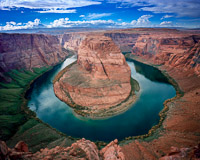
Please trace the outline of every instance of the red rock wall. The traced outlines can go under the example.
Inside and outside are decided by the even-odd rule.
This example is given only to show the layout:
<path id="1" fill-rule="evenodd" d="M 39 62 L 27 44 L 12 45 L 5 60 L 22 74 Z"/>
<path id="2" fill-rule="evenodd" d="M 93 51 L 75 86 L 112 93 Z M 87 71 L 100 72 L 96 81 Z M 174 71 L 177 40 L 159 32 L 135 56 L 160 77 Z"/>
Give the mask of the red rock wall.
<path id="1" fill-rule="evenodd" d="M 115 43 L 115 44 L 119 46 L 121 50 L 121 52 L 130 52 L 132 51 L 132 47 L 134 46 L 136 42 L 138 37 L 141 34 L 133 33 L 129 33 L 113 32 L 108 33 L 110 32 L 104 34 L 104 35 L 111 38 Z"/>
<path id="2" fill-rule="evenodd" d="M 63 47 L 69 49 L 73 50 L 77 52 L 80 44 L 81 42 L 85 37 L 87 33 L 66 33 L 64 34 L 59 36 L 60 42 Z"/>
<path id="3" fill-rule="evenodd" d="M 160 34 L 156 35 L 155 34 L 151 35 L 143 35 L 139 37 L 132 51 L 134 55 L 137 55 L 147 59 L 151 59 L 154 64 L 159 64 L 166 65 L 166 66 L 179 68 L 181 70 L 192 70 L 198 75 L 200 75 L 200 36 L 196 35 L 196 36 L 191 35 L 177 34 Z"/>
<path id="4" fill-rule="evenodd" d="M 13 69 L 19 69 L 24 68 L 29 70 L 34 67 L 41 67 L 49 65 L 54 65 L 61 61 L 63 61 L 68 54 L 67 50 L 62 48 L 58 38 L 55 36 L 48 35 L 32 34 L 0 34 L 0 72 L 5 72 L 9 71 Z"/>
<path id="5" fill-rule="evenodd" d="M 123 77 L 124 77 L 123 80 L 128 83 L 130 82 L 130 69 L 127 64 L 123 55 L 122 55 L 120 50 L 118 46 L 116 46 L 110 38 L 104 36 L 92 35 L 93 36 L 89 36 L 83 41 L 82 42 L 78 52 L 78 64 L 80 65 L 86 70 L 91 72 L 95 78 L 101 78 L 106 79 L 108 78 L 113 80 L 114 79 L 121 81 L 122 81 L 121 77 L 119 77 L 119 75 Z"/>

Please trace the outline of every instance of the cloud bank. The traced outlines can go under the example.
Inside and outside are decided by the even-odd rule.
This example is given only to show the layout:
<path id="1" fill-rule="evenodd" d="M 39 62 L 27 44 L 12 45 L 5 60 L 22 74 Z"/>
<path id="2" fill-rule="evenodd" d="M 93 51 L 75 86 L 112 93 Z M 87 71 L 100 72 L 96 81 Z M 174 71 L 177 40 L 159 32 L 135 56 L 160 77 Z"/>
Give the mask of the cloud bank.
<path id="1" fill-rule="evenodd" d="M 0 31 L 7 30 L 26 29 L 38 28 L 42 26 L 45 27 L 49 28 L 68 27 L 88 27 L 113 28 L 121 28 L 140 27 L 151 27 L 152 25 L 149 19 L 154 16 L 150 15 L 143 15 L 136 20 L 132 20 L 130 23 L 118 21 L 119 22 L 116 22 L 112 20 L 87 20 L 79 21 L 81 20 L 73 21 L 69 20 L 69 17 L 57 19 L 50 23 L 46 25 L 41 23 L 40 19 L 35 19 L 34 21 L 30 21 L 26 23 L 17 23 L 13 21 L 9 22 L 7 22 L 5 26 L 0 26 Z"/>
<path id="2" fill-rule="evenodd" d="M 26 29 L 37 28 L 41 25 L 42 25 L 40 21 L 40 19 L 36 19 L 33 21 L 28 21 L 28 22 L 23 24 L 21 23 L 17 23 L 13 21 L 9 22 L 8 23 L 7 21 L 5 26 L 0 26 L 0 30 L 11 30 Z"/>

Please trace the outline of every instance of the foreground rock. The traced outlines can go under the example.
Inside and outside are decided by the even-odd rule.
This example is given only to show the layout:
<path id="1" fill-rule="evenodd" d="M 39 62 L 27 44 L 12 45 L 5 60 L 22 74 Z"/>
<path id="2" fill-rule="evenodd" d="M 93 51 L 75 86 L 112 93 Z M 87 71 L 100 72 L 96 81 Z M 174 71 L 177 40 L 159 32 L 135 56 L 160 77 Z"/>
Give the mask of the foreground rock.
<path id="1" fill-rule="evenodd" d="M 82 42 L 78 52 L 78 63 L 66 68 L 57 75 L 54 81 L 54 90 L 57 97 L 71 106 L 75 108 L 75 112 L 76 112 L 85 116 L 93 117 L 93 118 L 110 116 L 117 113 L 121 112 L 127 109 L 128 104 L 132 103 L 134 100 L 131 90 L 130 77 L 131 72 L 129 67 L 119 49 L 110 38 L 100 35 L 88 35 Z"/>
<path id="2" fill-rule="evenodd" d="M 0 160 L 6 160 L 4 159 L 11 160 L 21 159 L 24 160 L 62 160 L 66 159 L 66 160 L 70 159 L 77 160 L 81 160 L 85 159 L 90 160 L 101 160 L 99 159 L 108 160 L 125 160 L 123 152 L 121 152 L 121 148 L 118 144 L 118 141 L 116 140 L 112 142 L 105 147 L 100 151 L 98 149 L 96 145 L 92 142 L 83 138 L 83 139 L 79 140 L 71 145 L 70 147 L 66 147 L 56 146 L 57 147 L 51 149 L 47 148 L 42 149 L 39 151 L 35 153 L 28 152 L 28 147 L 25 143 L 21 141 L 17 144 L 16 145 L 14 149 L 9 149 L 4 141 L 0 141 Z"/>
<path id="3" fill-rule="evenodd" d="M 41 150 L 35 153 L 28 152 L 28 147 L 25 143 L 21 141 L 17 143 L 15 147 L 12 149 L 8 147 L 4 141 L 0 141 L 0 160 L 14 160 L 18 159 L 23 160 L 72 160 L 70 159 L 77 160 L 86 160 L 84 159 L 91 160 L 124 160 L 126 159 L 121 147 L 118 144 L 118 140 L 116 139 L 100 150 L 98 150 L 97 146 L 92 142 L 83 138 L 74 143 L 69 147 L 56 146 L 56 147 L 49 149 L 50 148 L 39 149 Z M 171 148 L 166 155 L 157 158 L 156 159 L 163 160 L 188 160 L 188 159 L 192 160 L 196 160 L 200 159 L 200 144 L 196 145 L 198 146 L 190 146 L 186 148 L 180 148 L 172 146 Z M 22 149 L 22 150 L 15 149 L 19 147 L 19 146 L 23 148 L 25 147 L 27 150 Z M 145 158 L 146 153 L 145 151 L 141 153 Z M 155 158 L 153 158 L 149 156 L 149 159 L 155 159 Z M 138 160 L 142 159 L 144 158 L 138 158 Z M 137 147 L 133 149 L 137 150 Z M 142 149 L 141 146 L 140 149 Z"/>
<path id="4" fill-rule="evenodd" d="M 118 144 L 118 140 L 116 138 L 115 140 L 111 142 L 105 147 L 100 151 L 101 156 L 102 154 L 103 159 L 108 160 L 120 160 L 118 159 L 122 160 L 125 160 L 125 157 L 122 151 L 121 152 L 121 148 Z"/>

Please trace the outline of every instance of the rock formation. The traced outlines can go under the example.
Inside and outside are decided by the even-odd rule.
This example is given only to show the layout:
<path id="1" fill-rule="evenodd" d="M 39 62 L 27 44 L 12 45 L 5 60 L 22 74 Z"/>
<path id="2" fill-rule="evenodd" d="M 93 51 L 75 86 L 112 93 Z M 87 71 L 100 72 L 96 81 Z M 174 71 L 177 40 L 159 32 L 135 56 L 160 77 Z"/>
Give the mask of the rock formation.
<path id="1" fill-rule="evenodd" d="M 133 47 L 135 44 L 138 38 L 139 35 L 140 37 L 140 34 L 136 33 L 129 33 L 119 32 L 113 31 L 115 32 L 109 31 L 111 32 L 107 32 L 103 35 L 110 37 L 115 43 L 117 45 L 120 47 L 121 52 L 131 52 Z"/>
<path id="2" fill-rule="evenodd" d="M 60 35 L 58 36 L 60 40 L 61 44 L 64 48 L 72 50 L 78 52 L 78 49 L 80 44 L 85 37 L 87 33 L 66 33 L 62 35 Z"/>
<path id="3" fill-rule="evenodd" d="M 88 35 L 82 42 L 79 48 L 77 64 L 72 65 L 59 73 L 55 79 L 54 84 L 54 89 L 56 96 L 76 109 L 80 110 L 77 112 L 84 112 L 90 114 L 90 115 L 101 114 L 101 116 L 106 116 L 106 111 L 112 108 L 112 112 L 119 112 L 125 109 L 125 106 L 117 107 L 113 107 L 116 106 L 128 98 L 131 92 L 130 75 L 130 69 L 126 62 L 124 57 L 121 53 L 120 50 L 109 37 L 107 37 L 100 35 Z M 111 110 L 109 112 L 112 116 Z M 128 103 L 134 99 L 130 98 L 132 99 Z M 127 105 L 126 101 L 125 104 L 124 105 Z M 73 105 L 76 104 L 76 106 Z"/>
<path id="4" fill-rule="evenodd" d="M 200 118 L 199 114 L 200 112 L 200 77 L 198 77 L 199 73 L 199 34 L 194 36 L 192 32 L 185 31 L 176 31 L 165 29 L 145 29 L 132 29 L 120 31 L 120 33 L 135 33 L 140 34 L 136 44 L 133 48 L 133 53 L 146 60 L 142 62 L 153 64 L 164 64 L 158 68 L 167 72 L 179 85 L 184 92 L 184 96 L 179 98 L 174 101 L 166 103 L 169 108 L 161 129 L 158 129 L 154 135 L 145 139 L 135 140 L 125 142 L 121 149 L 126 159 L 130 160 L 135 159 L 142 159 L 146 160 L 163 158 L 161 159 L 170 159 L 174 158 L 187 159 L 200 159 L 200 146 L 198 145 L 200 138 L 200 128 L 199 124 Z M 31 37 L 30 35 L 18 34 L 0 34 L 1 39 L 0 44 L 0 59 L 1 65 L 0 75 L 4 72 L 8 71 L 11 69 L 22 68 L 25 66 L 30 67 L 30 65 L 24 65 L 27 60 L 31 53 L 29 49 L 25 48 L 27 43 L 30 48 L 30 40 L 21 37 Z M 14 144 L 19 140 L 23 140 L 30 144 L 29 151 L 34 147 L 39 151 L 33 155 L 38 156 L 34 159 L 50 159 L 55 156 L 61 156 L 70 153 L 62 151 L 62 146 L 60 147 L 49 149 L 38 149 L 47 147 L 47 143 L 51 143 L 53 141 L 48 137 L 42 141 L 38 138 L 53 130 L 52 135 L 56 135 L 55 130 L 49 128 L 43 132 L 43 129 L 40 122 L 36 127 L 33 127 L 28 130 L 26 129 L 20 138 L 17 134 L 12 138 L 8 140 Z M 112 147 L 114 144 L 106 150 L 104 149 L 98 153 L 101 159 L 105 155 L 121 155 L 120 152 L 116 154 L 118 147 Z M 6 156 L 10 155 L 9 148 L 2 142 L 0 142 L 1 148 L 0 157 L 5 159 Z M 79 146 L 69 155 L 76 159 L 81 159 L 80 157 L 85 154 Z M 114 35 L 114 32 L 119 32 L 119 31 L 112 31 L 113 35 L 109 35 L 115 42 L 124 43 L 125 45 L 126 37 Z M 55 43 L 40 39 L 40 43 L 44 43 L 51 45 L 42 48 L 45 49 L 50 48 L 59 49 L 53 45 Z M 32 153 L 26 152 L 18 152 L 12 149 L 14 155 L 22 156 L 23 155 L 32 156 Z M 70 42 L 64 45 L 67 39 L 63 38 L 63 46 L 74 46 L 78 41 Z M 34 37 L 47 39 L 53 36 L 39 35 L 33 35 Z M 20 49 L 24 58 L 16 59 L 12 59 L 13 56 L 20 57 Z M 29 133 L 34 133 L 34 145 L 32 142 L 31 144 L 33 135 Z M 108 150 L 113 150 L 114 154 L 108 153 Z M 46 66 L 46 63 L 42 61 L 42 65 Z M 61 137 L 55 141 L 62 141 Z M 85 143 L 89 145 L 89 142 L 81 142 L 81 144 Z M 48 57 L 45 51 L 44 58 Z M 9 125 L 13 123 L 7 122 L 6 125 Z M 15 49 L 19 53 L 15 55 Z M 25 147 L 16 147 L 20 149 Z M 38 51 L 34 46 L 34 50 Z M 13 66 L 10 62 L 13 61 Z M 30 54 L 25 55 L 26 52 Z M 176 146 L 171 148 L 171 146 Z M 95 149 L 91 151 L 96 151 Z"/>
<path id="5" fill-rule="evenodd" d="M 31 68 L 41 67 L 46 66 L 54 65 L 64 60 L 69 53 L 67 50 L 62 47 L 60 43 L 58 38 L 55 36 L 48 35 L 32 34 L 7 34 L 1 33 L 0 36 L 0 71 L 1 73 L 11 71 L 9 70 L 16 69 L 26 69 L 31 70 Z"/>
<path id="6" fill-rule="evenodd" d="M 180 70 L 184 69 L 185 70 L 192 70 L 198 75 L 200 75 L 200 36 L 196 35 L 184 34 L 151 34 L 149 35 L 143 35 L 139 37 L 134 47 L 133 48 L 133 54 L 134 54 L 149 60 L 149 59 L 152 60 L 152 63 L 161 65 L 160 64 L 174 68 L 175 67 L 180 69 Z"/>
<path id="7" fill-rule="evenodd" d="M 122 151 L 121 152 L 121 148 L 118 144 L 118 140 L 116 139 L 113 141 L 112 141 L 100 151 L 100 153 L 103 159 L 106 160 L 125 160 L 125 157 Z"/>
<path id="8" fill-rule="evenodd" d="M 101 150 L 99 151 L 96 145 L 92 142 L 83 138 L 74 143 L 69 147 L 56 146 L 56 147 L 50 149 L 48 148 L 44 148 L 39 151 L 35 153 L 32 153 L 28 151 L 28 147 L 25 143 L 21 141 L 17 143 L 15 147 L 12 149 L 8 147 L 4 141 L 0 141 L 0 160 L 6 160 L 4 159 L 10 160 L 14 160 L 18 159 L 25 160 L 62 160 L 67 159 L 80 160 L 84 159 L 91 160 L 125 160 L 123 152 L 122 153 L 121 148 L 118 144 L 118 140 L 113 141 Z"/>

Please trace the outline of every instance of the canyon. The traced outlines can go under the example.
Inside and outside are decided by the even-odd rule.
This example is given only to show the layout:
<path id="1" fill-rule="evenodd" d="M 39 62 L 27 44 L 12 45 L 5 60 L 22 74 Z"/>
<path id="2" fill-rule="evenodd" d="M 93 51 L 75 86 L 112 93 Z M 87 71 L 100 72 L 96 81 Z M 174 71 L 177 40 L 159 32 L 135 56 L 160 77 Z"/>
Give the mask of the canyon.
<path id="1" fill-rule="evenodd" d="M 121 112 L 127 109 L 130 104 L 134 102 L 135 99 L 133 91 L 131 89 L 131 72 L 129 67 L 124 57 L 121 53 L 119 47 L 115 45 L 111 38 L 101 35 L 87 35 L 80 45 L 78 52 L 78 58 L 77 63 L 63 70 L 55 77 L 54 84 L 54 90 L 57 97 L 68 104 L 73 107 L 76 113 L 89 117 L 94 118 L 111 116 Z"/>
<path id="2" fill-rule="evenodd" d="M 185 153 L 178 158 L 183 159 L 188 159 L 188 156 L 193 156 L 192 159 L 199 158 L 199 154 L 190 155 L 189 151 L 193 152 L 192 147 L 197 146 L 200 140 L 199 118 L 200 108 L 199 110 L 200 100 L 200 61 L 199 57 L 200 51 L 200 35 L 186 30 L 158 29 L 153 29 L 144 28 L 140 29 L 133 29 L 106 31 L 102 34 L 111 38 L 120 48 L 122 52 L 131 52 L 127 57 L 131 58 L 144 63 L 157 67 L 167 75 L 173 78 L 178 84 L 183 93 L 172 100 L 166 103 L 167 108 L 166 116 L 161 126 L 150 136 L 137 139 L 131 139 L 120 142 L 120 156 L 122 152 L 125 159 L 158 159 L 162 157 L 168 159 L 163 156 L 169 156 L 173 154 L 182 154 L 183 150 Z M 69 55 L 71 50 L 78 52 L 79 46 L 85 38 L 88 33 L 67 33 L 55 36 L 39 34 L 0 34 L 0 46 L 1 82 L 10 81 L 10 78 L 5 73 L 15 69 L 21 69 L 25 68 L 31 71 L 35 67 L 40 67 L 48 65 L 54 65 L 65 59 Z M 20 140 L 25 141 L 28 145 L 31 152 L 36 152 L 43 148 L 40 152 L 46 156 L 46 154 L 41 151 L 53 149 L 57 146 L 58 152 L 63 149 L 58 149 L 61 146 L 70 147 L 77 140 L 72 138 L 67 138 L 31 115 L 31 119 L 25 120 L 19 124 L 12 121 L 7 121 L 7 125 L 12 124 L 20 131 L 13 132 L 9 137 L 3 138 L 11 149 Z M 53 137 L 43 137 L 39 140 L 40 135 L 44 135 L 48 133 L 52 133 Z M 82 63 L 85 68 L 90 69 L 90 65 Z M 31 136 L 35 137 L 35 143 L 32 143 Z M 107 153 L 108 148 L 104 148 L 102 152 Z M 1 112 L 0 121 L 5 117 Z M 80 140 L 76 143 L 82 143 L 86 140 Z M 188 152 L 184 150 L 179 148 L 188 148 Z M 16 114 L 8 112 L 12 117 Z M 174 152 L 174 147 L 177 147 L 175 153 Z M 4 132 L 1 127 L 1 134 Z M 123 157 L 118 157 L 118 159 L 123 159 Z M 19 57 L 17 59 L 12 57 Z M 92 153 L 97 150 L 91 151 Z M 9 129 L 5 127 L 4 129 Z"/>
<path id="3" fill-rule="evenodd" d="M 0 69 L 0 78 L 8 78 L 3 75 L 3 73 L 8 72 L 14 69 L 20 70 L 21 69 L 25 69 L 30 70 L 33 68 L 35 68 L 47 66 L 53 66 L 64 60 L 70 53 L 70 51 L 65 49 L 60 43 L 59 39 L 55 36 L 48 35 L 30 34 L 2 34 L 4 33 L 0 34 Z"/>

